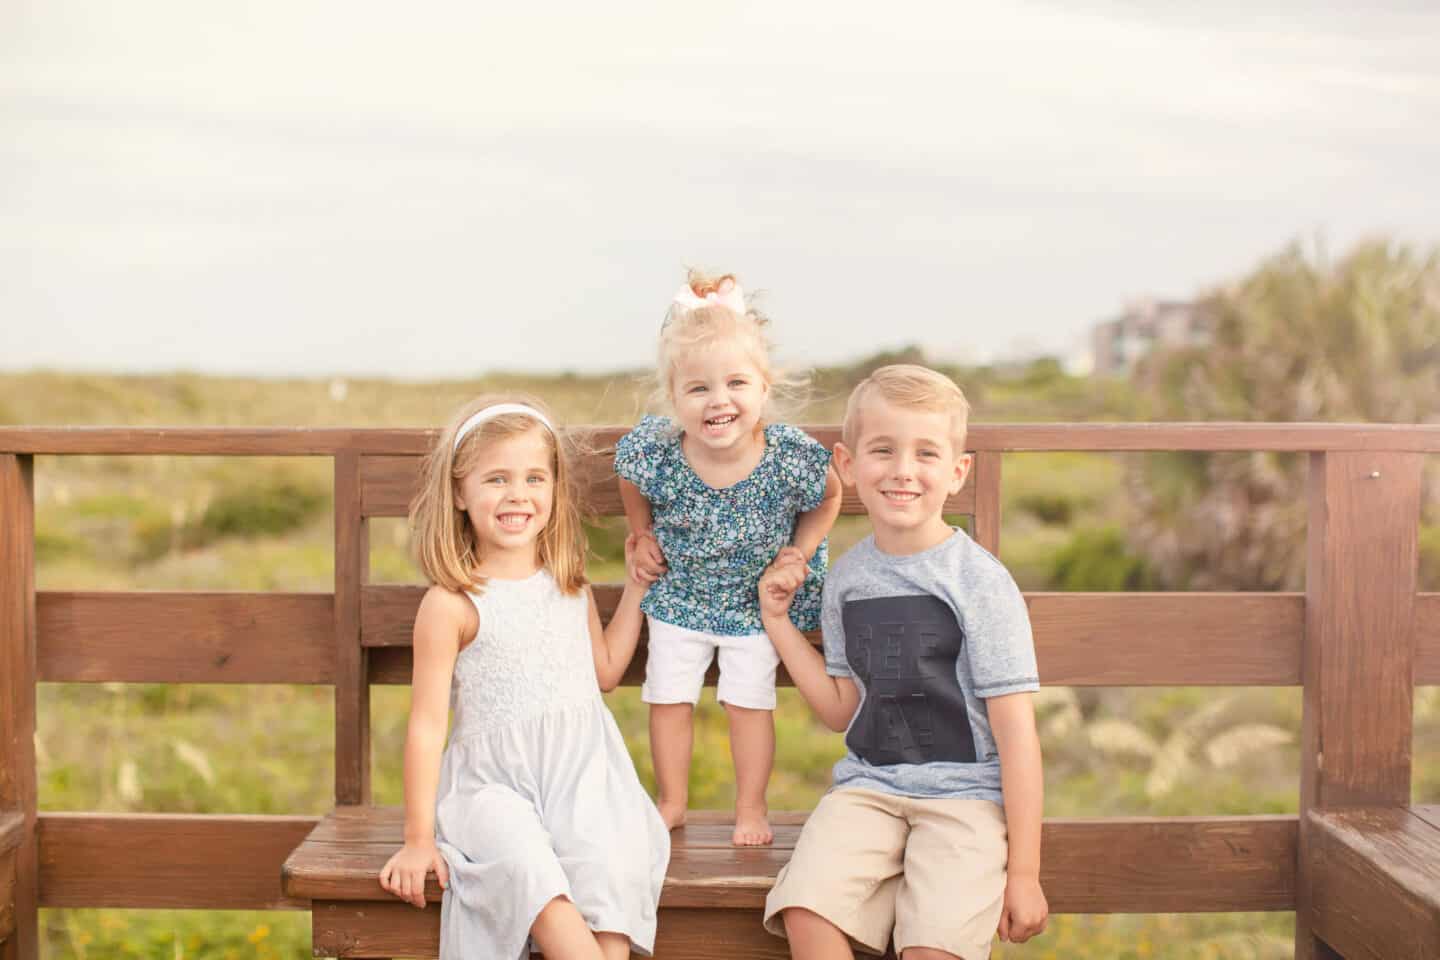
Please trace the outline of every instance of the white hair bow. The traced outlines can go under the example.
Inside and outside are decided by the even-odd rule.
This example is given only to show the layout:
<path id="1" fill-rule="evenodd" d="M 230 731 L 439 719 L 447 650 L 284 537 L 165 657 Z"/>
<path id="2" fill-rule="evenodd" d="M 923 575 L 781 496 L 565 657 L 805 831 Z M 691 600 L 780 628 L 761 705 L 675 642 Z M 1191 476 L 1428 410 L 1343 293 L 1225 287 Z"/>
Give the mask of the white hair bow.
<path id="1" fill-rule="evenodd" d="M 713 291 L 702 297 L 696 294 L 688 284 L 682 286 L 674 296 L 672 309 L 690 310 L 710 305 L 719 305 L 727 307 L 741 317 L 746 313 L 743 292 L 739 284 L 732 280 L 729 284 L 729 288 L 723 292 Z"/>

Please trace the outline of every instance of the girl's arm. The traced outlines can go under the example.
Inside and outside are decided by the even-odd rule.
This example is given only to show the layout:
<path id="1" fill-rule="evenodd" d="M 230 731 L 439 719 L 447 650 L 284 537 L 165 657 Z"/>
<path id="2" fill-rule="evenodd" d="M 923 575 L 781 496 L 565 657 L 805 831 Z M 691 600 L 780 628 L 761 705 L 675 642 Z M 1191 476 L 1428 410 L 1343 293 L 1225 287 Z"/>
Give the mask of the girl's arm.
<path id="1" fill-rule="evenodd" d="M 1043 802 L 1043 774 L 1040 746 L 1035 724 L 1032 696 L 1028 691 L 986 699 L 987 712 L 1000 756 L 1003 795 L 1009 847 L 1005 901 L 998 932 L 1002 941 L 1022 942 L 1044 931 L 1048 914 L 1048 904 L 1040 886 L 1040 848 Z"/>
<path id="2" fill-rule="evenodd" d="M 859 706 L 859 693 L 854 681 L 847 677 L 833 677 L 826 672 L 824 657 L 794 625 L 789 616 L 790 605 L 796 591 L 805 580 L 806 567 L 796 564 L 776 565 L 770 567 L 762 577 L 759 588 L 762 623 L 797 688 L 823 723 L 833 731 L 844 732 Z"/>
<path id="3" fill-rule="evenodd" d="M 392 856 L 380 873 L 381 887 L 419 908 L 425 907 L 425 882 L 427 871 L 434 870 L 442 887 L 448 886 L 448 869 L 436 846 L 434 832 L 434 809 L 447 724 L 451 681 L 462 638 L 473 636 L 478 627 L 478 616 L 465 596 L 433 586 L 422 600 L 415 622 L 413 648 L 412 701 L 407 731 L 404 766 L 405 823 L 403 848 Z"/>
<path id="4" fill-rule="evenodd" d="M 633 561 L 627 560 L 627 574 L 633 569 L 639 576 L 642 583 L 653 583 L 666 573 L 666 565 L 663 554 L 653 533 L 653 517 L 650 503 L 638 486 L 622 477 L 618 481 L 629 533 L 639 539 L 633 554 Z"/>
<path id="5" fill-rule="evenodd" d="M 808 563 L 832 528 L 840 512 L 843 488 L 836 470 L 833 465 L 828 468 L 823 498 L 815 509 L 801 514 L 797 520 L 792 546 L 802 554 L 801 562 Z"/>
<path id="6" fill-rule="evenodd" d="M 597 680 L 602 691 L 609 692 L 618 685 L 634 655 L 643 618 L 639 605 L 646 588 L 633 570 L 633 555 L 637 548 L 637 537 L 632 533 L 625 542 L 627 578 L 620 602 L 608 625 L 602 629 L 598 608 L 592 591 L 588 589 L 590 630 Z"/>

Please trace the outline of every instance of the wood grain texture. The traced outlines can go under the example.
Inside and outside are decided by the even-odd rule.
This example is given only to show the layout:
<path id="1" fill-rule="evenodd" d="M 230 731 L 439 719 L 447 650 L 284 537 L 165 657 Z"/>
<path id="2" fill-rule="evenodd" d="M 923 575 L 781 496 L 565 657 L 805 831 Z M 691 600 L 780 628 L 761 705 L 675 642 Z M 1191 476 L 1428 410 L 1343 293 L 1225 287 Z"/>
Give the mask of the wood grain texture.
<path id="1" fill-rule="evenodd" d="M 1422 456 L 1412 453 L 1314 452 L 1309 461 L 1305 641 L 1302 656 L 1302 675 L 1300 880 L 1298 884 L 1295 939 L 1297 960 L 1326 957 L 1330 947 L 1312 930 L 1316 917 L 1312 898 L 1320 881 L 1318 861 L 1311 847 L 1313 821 L 1306 815 L 1316 809 L 1345 806 L 1403 806 L 1410 794 L 1415 654 L 1415 611 Z"/>
<path id="2" fill-rule="evenodd" d="M 292 683 L 333 684 L 335 648 L 334 603 L 332 594 L 239 593 L 85 592 L 46 591 L 37 595 L 39 679 L 54 682 Z"/>
<path id="3" fill-rule="evenodd" d="M 304 909 L 309 903 L 285 897 L 281 889 L 281 865 L 317 823 L 314 817 L 199 815 L 119 815 L 47 813 L 39 819 L 40 901 L 44 907 L 198 908 L 210 909 Z"/>
<path id="4" fill-rule="evenodd" d="M 1310 811 L 1307 827 L 1311 882 L 1312 931 L 1347 960 L 1432 960 L 1440 955 L 1440 829 L 1403 807 Z"/>
<path id="5" fill-rule="evenodd" d="M 32 960 L 38 955 L 36 839 L 37 791 L 35 750 L 36 710 L 36 606 L 34 560 L 34 534 L 33 459 L 28 456 L 0 454 L 0 814 L 19 814 L 22 820 L 9 869 L 13 879 L 5 901 L 11 905 L 10 924 L 13 930 L 1 949 L 7 960 Z"/>
<path id="6" fill-rule="evenodd" d="M 1037 452 L 1042 451 L 1363 451 L 1440 452 L 1440 427 L 1424 425 L 1297 423 L 1208 422 L 1202 423 L 1146 423 L 970 424 L 966 444 L 973 451 Z M 339 428 L 0 427 L 0 453 L 35 454 L 257 455 L 330 455 L 345 450 L 371 455 L 423 455 L 434 445 L 437 429 Z M 626 427 L 573 427 L 589 433 L 598 446 L 612 446 Z M 839 437 L 838 427 L 804 426 L 806 430 L 831 447 Z"/>
<path id="7" fill-rule="evenodd" d="M 1001 503 L 1001 477 L 1002 457 L 1000 453 L 991 451 L 980 451 L 974 455 L 973 479 L 967 486 L 973 493 L 974 501 L 971 511 L 959 511 L 971 513 L 974 517 L 974 536 L 977 543 L 996 557 L 1000 557 Z"/>
<path id="8" fill-rule="evenodd" d="M 366 652 L 361 643 L 361 593 L 368 575 L 369 557 L 368 524 L 361 511 L 360 456 L 346 450 L 336 455 L 334 464 L 335 582 L 333 617 L 334 626 L 335 702 L 335 798 L 337 805 L 367 803 L 370 797 L 370 695 Z"/>
<path id="9" fill-rule="evenodd" d="M 0 847 L 0 945 L 9 941 L 16 928 L 15 896 L 16 892 L 16 864 L 18 857 L 18 849 L 14 848 L 4 849 Z M 8 953 L 11 957 L 18 953 L 18 943 L 0 952 L 0 956 Z"/>
<path id="10" fill-rule="evenodd" d="M 418 488 L 422 458 L 399 456 L 364 456 L 361 461 L 362 510 L 365 516 L 405 517 Z M 613 472 L 613 452 L 595 454 L 578 464 L 577 474 L 583 494 L 582 499 L 586 510 L 598 516 L 618 516 L 624 514 L 617 481 Z M 967 515 L 974 513 L 976 498 L 975 488 L 970 484 L 946 501 L 946 514 Z M 853 487 L 846 487 L 843 492 L 841 514 L 856 515 L 864 513 L 863 505 Z"/>
<path id="11" fill-rule="evenodd" d="M 1417 595 L 1415 609 L 1415 684 L 1420 685 L 1440 685 L 1440 593 L 1423 593 Z"/>
<path id="12" fill-rule="evenodd" d="M 1292 909 L 1294 902 L 1296 831 L 1295 817 L 1125 818 L 1047 821 L 1044 826 L 1042 883 L 1055 912 L 1171 912 Z M 718 817 L 674 833 L 671 860 L 661 907 L 758 909 L 793 847 L 805 814 L 790 814 L 776 817 L 776 844 L 769 848 L 735 848 L 728 845 L 728 821 Z M 404 820 L 398 809 L 372 808 L 373 814 L 352 810 L 327 817 L 284 864 L 284 889 L 290 897 L 320 900 L 387 900 L 377 881 L 380 868 L 401 844 Z M 438 900 L 441 891 L 432 878 L 427 895 Z"/>
<path id="13" fill-rule="evenodd" d="M 1304 604 L 1301 594 L 1232 593 L 1100 594 L 1070 593 L 1027 593 L 1042 683 L 1083 686 L 1207 685 L 1294 685 L 1299 683 Z M 409 683 L 413 621 L 424 587 L 378 586 L 366 587 L 362 595 L 362 642 L 372 648 L 393 648 L 372 663 L 371 682 Z M 622 683 L 633 686 L 643 681 L 646 637 L 642 641 Z M 618 604 L 618 587 L 596 586 L 597 604 L 606 620 Z M 780 684 L 791 683 L 782 667 Z M 818 632 L 811 632 L 812 643 L 819 643 Z M 706 683 L 716 682 L 713 670 Z"/>

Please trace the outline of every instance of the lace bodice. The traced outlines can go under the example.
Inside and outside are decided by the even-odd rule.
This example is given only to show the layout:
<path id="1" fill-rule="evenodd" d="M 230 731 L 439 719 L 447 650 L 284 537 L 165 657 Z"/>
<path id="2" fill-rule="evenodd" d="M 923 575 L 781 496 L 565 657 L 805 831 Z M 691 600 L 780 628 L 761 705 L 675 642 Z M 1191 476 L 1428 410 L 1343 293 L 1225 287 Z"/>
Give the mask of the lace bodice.
<path id="1" fill-rule="evenodd" d="M 480 616 L 477 637 L 460 652 L 453 673 L 451 705 L 455 713 L 453 737 L 501 729 L 517 721 L 599 697 L 588 623 L 588 600 L 584 591 L 566 597 L 548 572 L 543 569 L 525 580 L 490 580 L 481 594 L 469 594 Z"/>

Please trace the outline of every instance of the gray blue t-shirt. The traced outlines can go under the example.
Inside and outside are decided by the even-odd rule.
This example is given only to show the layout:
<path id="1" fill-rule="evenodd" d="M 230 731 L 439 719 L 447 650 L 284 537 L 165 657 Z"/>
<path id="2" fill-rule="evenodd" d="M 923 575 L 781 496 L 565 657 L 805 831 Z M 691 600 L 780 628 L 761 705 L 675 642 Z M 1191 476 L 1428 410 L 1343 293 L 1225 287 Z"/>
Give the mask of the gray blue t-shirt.
<path id="1" fill-rule="evenodd" d="M 860 704 L 845 733 L 847 753 L 833 768 L 834 788 L 865 788 L 908 797 L 965 797 L 1002 802 L 1000 764 L 985 699 L 1040 688 L 1030 623 L 1022 595 L 1005 567 L 959 528 L 942 543 L 913 555 L 884 554 L 869 536 L 836 561 L 823 587 L 822 626 L 826 670 L 832 676 L 852 678 L 860 691 Z"/>

